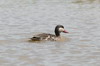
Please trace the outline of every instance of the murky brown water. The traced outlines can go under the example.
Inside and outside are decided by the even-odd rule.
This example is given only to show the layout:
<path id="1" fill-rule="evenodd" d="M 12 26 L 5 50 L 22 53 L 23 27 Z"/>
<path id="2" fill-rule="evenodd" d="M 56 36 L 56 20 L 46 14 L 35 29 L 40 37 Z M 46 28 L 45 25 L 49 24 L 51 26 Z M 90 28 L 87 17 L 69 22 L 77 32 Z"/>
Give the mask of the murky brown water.
<path id="1" fill-rule="evenodd" d="M 100 5 L 98 4 L 98 0 L 93 1 L 92 3 L 88 3 L 90 0 L 83 2 L 77 2 L 80 0 L 76 0 L 76 2 L 72 0 L 68 1 L 54 0 L 48 1 L 50 0 L 27 0 L 23 1 L 19 0 L 11 0 L 7 1 L 3 0 L 0 3 L 0 66 L 100 66 Z M 53 33 L 54 35 L 54 27 L 58 24 L 60 24 L 64 25 L 66 30 L 69 31 L 69 34 L 63 34 L 62 32 L 62 36 L 66 37 L 66 41 L 62 41 L 52 42 L 48 41 L 44 42 L 30 42 L 29 39 L 30 38 L 35 34 L 43 32 L 49 33 Z"/>

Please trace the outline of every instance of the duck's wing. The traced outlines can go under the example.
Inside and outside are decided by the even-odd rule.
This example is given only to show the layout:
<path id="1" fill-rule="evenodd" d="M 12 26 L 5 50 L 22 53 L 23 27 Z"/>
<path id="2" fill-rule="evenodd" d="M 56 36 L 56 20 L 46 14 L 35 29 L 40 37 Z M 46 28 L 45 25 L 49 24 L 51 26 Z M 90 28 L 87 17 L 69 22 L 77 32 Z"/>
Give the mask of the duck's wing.
<path id="1" fill-rule="evenodd" d="M 46 40 L 51 40 L 52 36 L 56 36 L 55 35 L 44 33 L 40 34 L 39 34 L 32 37 L 31 39 L 35 41 Z"/>

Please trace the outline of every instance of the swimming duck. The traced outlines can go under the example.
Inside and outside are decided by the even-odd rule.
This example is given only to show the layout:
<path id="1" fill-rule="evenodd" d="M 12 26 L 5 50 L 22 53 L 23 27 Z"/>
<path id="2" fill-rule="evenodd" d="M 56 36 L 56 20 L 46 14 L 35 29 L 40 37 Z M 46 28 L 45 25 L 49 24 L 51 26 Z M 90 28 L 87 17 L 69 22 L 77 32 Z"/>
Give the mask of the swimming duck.
<path id="1" fill-rule="evenodd" d="M 38 34 L 39 35 L 34 35 L 31 39 L 31 40 L 36 41 L 46 40 L 50 40 L 55 41 L 60 39 L 60 34 L 61 32 L 65 33 L 69 33 L 64 29 L 64 26 L 62 25 L 57 25 L 55 28 L 55 35 L 46 33 Z"/>

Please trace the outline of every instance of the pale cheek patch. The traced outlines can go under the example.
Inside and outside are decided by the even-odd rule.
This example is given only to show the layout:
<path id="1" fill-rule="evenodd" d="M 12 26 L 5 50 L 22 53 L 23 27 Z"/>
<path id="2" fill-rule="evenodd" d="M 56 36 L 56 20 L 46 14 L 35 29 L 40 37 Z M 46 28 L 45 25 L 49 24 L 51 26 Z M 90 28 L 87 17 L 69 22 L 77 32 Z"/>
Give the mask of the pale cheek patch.
<path id="1" fill-rule="evenodd" d="M 59 31 L 62 32 L 64 31 L 64 28 L 59 28 Z"/>

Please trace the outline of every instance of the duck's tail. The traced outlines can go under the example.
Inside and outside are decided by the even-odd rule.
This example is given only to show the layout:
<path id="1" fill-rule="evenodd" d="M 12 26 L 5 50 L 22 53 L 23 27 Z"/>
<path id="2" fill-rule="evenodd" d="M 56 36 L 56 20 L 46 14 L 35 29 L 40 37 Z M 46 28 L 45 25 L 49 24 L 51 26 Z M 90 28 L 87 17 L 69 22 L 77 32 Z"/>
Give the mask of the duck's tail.
<path id="1" fill-rule="evenodd" d="M 40 37 L 33 37 L 29 39 L 32 39 L 30 40 L 36 41 L 40 41 L 41 40 Z"/>

